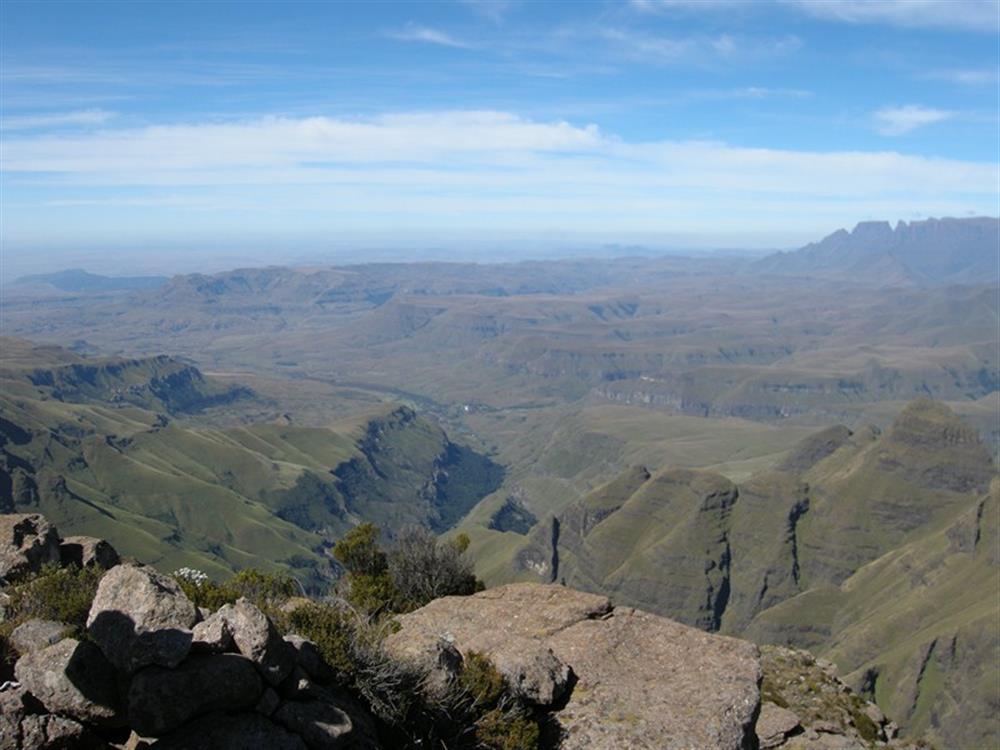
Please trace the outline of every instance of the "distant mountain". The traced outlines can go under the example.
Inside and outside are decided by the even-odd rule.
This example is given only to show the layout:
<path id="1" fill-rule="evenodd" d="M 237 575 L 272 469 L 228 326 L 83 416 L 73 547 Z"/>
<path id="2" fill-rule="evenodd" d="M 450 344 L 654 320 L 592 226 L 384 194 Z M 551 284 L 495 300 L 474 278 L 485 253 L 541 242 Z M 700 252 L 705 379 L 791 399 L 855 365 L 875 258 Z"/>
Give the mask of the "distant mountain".
<path id="1" fill-rule="evenodd" d="M 1000 249 L 1000 219 L 989 217 L 964 218 L 947 218 L 898 223 L 894 229 L 889 222 L 861 222 L 850 233 L 842 228 L 817 243 L 812 243 L 796 251 L 776 253 L 758 261 L 752 266 L 756 272 L 807 275 L 826 275 L 865 279 L 885 285 L 971 283 L 981 283 L 997 278 Z"/>
<path id="2" fill-rule="evenodd" d="M 746 637 L 761 643 L 791 644 L 833 657 L 858 688 L 873 694 L 913 731 L 930 733 L 945 746 L 979 747 L 992 730 L 992 703 L 999 697 L 988 673 L 976 673 L 977 665 L 995 663 L 1000 651 L 994 628 L 1000 612 L 995 594 L 1000 578 L 995 532 L 999 484 L 996 468 L 979 435 L 939 402 L 920 398 L 909 405 L 886 431 L 831 427 L 805 440 L 776 467 L 737 484 L 716 473 L 668 468 L 652 473 L 636 466 L 535 526 L 514 557 L 515 579 L 555 582 L 609 596 L 624 604 L 645 608 L 698 627 Z M 932 664 L 933 676 L 923 679 L 921 665 Z"/>
<path id="3" fill-rule="evenodd" d="M 101 292 L 155 289 L 167 283 L 170 278 L 160 276 L 109 277 L 90 273 L 81 269 L 72 269 L 53 273 L 26 276 L 16 279 L 13 284 L 19 286 L 46 284 L 66 292 Z"/>

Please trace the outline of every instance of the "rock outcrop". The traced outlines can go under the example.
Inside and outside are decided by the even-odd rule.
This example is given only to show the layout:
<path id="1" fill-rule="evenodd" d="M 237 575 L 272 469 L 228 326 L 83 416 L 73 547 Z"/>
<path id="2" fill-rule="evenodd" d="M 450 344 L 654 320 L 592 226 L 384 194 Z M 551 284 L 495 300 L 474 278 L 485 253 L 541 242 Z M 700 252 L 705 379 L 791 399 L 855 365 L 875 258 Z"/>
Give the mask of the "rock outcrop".
<path id="1" fill-rule="evenodd" d="M 444 638 L 460 652 L 481 652 L 493 660 L 510 681 L 530 686 L 526 690 L 549 702 L 562 736 L 561 748 L 710 748 L 738 750 L 755 746 L 754 726 L 758 713 L 760 671 L 756 647 L 745 641 L 712 635 L 639 610 L 613 607 L 607 598 L 552 585 L 512 584 L 467 597 L 445 597 L 399 619 L 400 630 L 385 641 L 390 653 L 431 668 L 438 668 L 438 643 Z"/>
<path id="2" fill-rule="evenodd" d="M 283 637 L 262 611 L 244 598 L 213 612 L 200 612 L 172 578 L 135 563 L 119 564 L 117 552 L 103 541 L 89 538 L 60 539 L 56 530 L 41 515 L 0 516 L 0 557 L 15 580 L 48 564 L 101 567 L 113 563 L 100 579 L 87 619 L 86 638 L 64 637 L 72 629 L 64 623 L 38 619 L 22 621 L 3 645 L 18 655 L 12 680 L 0 683 L 0 750 L 40 750 L 108 748 L 222 749 L 323 750 L 375 748 L 373 721 L 361 705 L 345 694 L 316 645 L 302 636 Z"/>
<path id="3" fill-rule="evenodd" d="M 59 535 L 55 527 L 39 514 L 0 514 L 0 579 L 14 579 L 37 571 L 47 563 L 60 563 Z"/>

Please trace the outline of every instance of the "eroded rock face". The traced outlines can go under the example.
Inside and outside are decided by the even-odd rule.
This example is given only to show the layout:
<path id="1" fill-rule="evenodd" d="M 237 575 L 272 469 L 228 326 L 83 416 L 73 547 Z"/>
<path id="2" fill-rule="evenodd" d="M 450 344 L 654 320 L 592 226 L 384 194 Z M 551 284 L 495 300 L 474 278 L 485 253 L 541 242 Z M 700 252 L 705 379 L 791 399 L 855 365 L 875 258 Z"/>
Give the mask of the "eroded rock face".
<path id="1" fill-rule="evenodd" d="M 175 669 L 149 667 L 138 672 L 133 676 L 128 693 L 128 713 L 130 726 L 141 735 L 159 736 L 175 729 L 194 718 L 215 711 L 235 711 L 252 709 L 259 699 L 263 690 L 262 682 L 253 664 L 243 656 L 232 654 L 193 655 Z"/>
<path id="2" fill-rule="evenodd" d="M 16 664 L 15 673 L 18 681 L 51 712 L 89 723 L 106 724 L 122 724 L 115 673 L 111 665 L 96 646 L 89 642 L 67 638 L 55 644 L 21 657 Z"/>
<path id="3" fill-rule="evenodd" d="M 59 536 L 55 527 L 39 514 L 0 514 L 0 579 L 13 579 L 40 570 L 42 566 L 48 563 L 60 564 Z"/>
<path id="4" fill-rule="evenodd" d="M 759 707 L 760 668 L 757 647 L 747 642 L 709 634 L 651 614 L 629 608 L 612 608 L 609 599 L 552 585 L 514 583 L 467 597 L 445 597 L 398 619 L 402 629 L 387 639 L 386 648 L 397 657 L 417 661 L 437 652 L 437 644 L 445 635 L 460 652 L 477 651 L 486 654 L 508 674 L 520 667 L 525 674 L 535 674 L 539 655 L 548 652 L 573 673 L 555 717 L 562 729 L 564 750 L 639 748 L 704 748 L 739 750 L 756 746 L 754 725 Z"/>
<path id="5" fill-rule="evenodd" d="M 102 577 L 87 620 L 88 632 L 108 659 L 120 670 L 130 672 L 147 665 L 175 666 L 183 660 L 190 650 L 192 638 L 191 628 L 197 620 L 197 611 L 173 579 L 159 574 L 151 568 L 131 565 L 120 565 L 113 568 Z"/>

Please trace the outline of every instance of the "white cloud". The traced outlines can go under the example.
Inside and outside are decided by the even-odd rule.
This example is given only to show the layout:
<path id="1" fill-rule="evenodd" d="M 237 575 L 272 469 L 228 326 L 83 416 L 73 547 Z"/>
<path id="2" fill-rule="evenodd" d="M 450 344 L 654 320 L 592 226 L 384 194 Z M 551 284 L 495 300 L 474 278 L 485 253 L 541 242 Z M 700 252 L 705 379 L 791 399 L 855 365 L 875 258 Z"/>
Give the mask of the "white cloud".
<path id="1" fill-rule="evenodd" d="M 877 131 L 884 135 L 893 136 L 906 134 L 920 127 L 944 121 L 955 117 L 955 112 L 924 107 L 917 105 L 905 105 L 907 106 L 882 108 L 874 113 Z"/>
<path id="2" fill-rule="evenodd" d="M 745 0 L 631 0 L 631 6 L 640 12 L 676 11 L 750 11 L 762 8 L 783 6 L 813 17 L 829 21 L 857 24 L 883 24 L 907 28 L 936 28 L 996 32 L 1000 26 L 998 7 L 999 0 L 762 0 L 756 3 Z"/>
<path id="3" fill-rule="evenodd" d="M 1000 79 L 1000 72 L 995 68 L 986 68 L 982 69 L 952 69 L 932 71 L 922 76 L 925 78 L 944 81 L 965 86 L 976 86 L 995 85 Z"/>
<path id="4" fill-rule="evenodd" d="M 100 125 L 115 117 L 114 113 L 98 109 L 89 109 L 69 112 L 25 115 L 19 115 L 0 119 L 0 130 L 20 130 L 69 126 L 79 126 Z"/>
<path id="5" fill-rule="evenodd" d="M 386 115 L 365 119 L 271 117 L 246 121 L 103 130 L 84 134 L 27 134 L 4 139 L 4 168 L 7 179 L 17 183 L 155 186 L 256 185 L 358 185 L 395 192 L 439 187 L 477 191 L 513 190 L 521 195 L 550 190 L 569 197 L 582 191 L 597 194 L 653 190 L 646 198 L 655 200 L 656 191 L 689 190 L 745 191 L 748 195 L 774 193 L 807 196 L 871 198 L 889 192 L 932 194 L 954 191 L 992 193 L 996 183 L 998 165 L 902 155 L 894 152 L 821 152 L 747 148 L 716 142 L 662 140 L 630 142 L 589 125 L 576 125 L 564 121 L 538 122 L 499 111 L 445 111 Z M 943 118 L 938 111 L 906 106 L 883 117 L 896 131 Z"/>
<path id="6" fill-rule="evenodd" d="M 809 15 L 819 18 L 857 24 L 887 24 L 907 28 L 944 28 L 991 32 L 998 31 L 998 0 L 781 0 Z"/>
<path id="7" fill-rule="evenodd" d="M 775 38 L 754 38 L 738 36 L 726 33 L 710 35 L 670 36 L 628 29 L 611 27 L 600 29 L 596 35 L 616 48 L 623 57 L 640 62 L 665 64 L 686 63 L 710 64 L 721 61 L 733 62 L 784 56 L 800 49 L 803 42 L 793 34 Z"/>
<path id="8" fill-rule="evenodd" d="M 388 33 L 391 38 L 403 41 L 420 42 L 455 48 L 468 49 L 473 45 L 456 38 L 445 32 L 428 27 L 409 23 L 405 28 Z"/>

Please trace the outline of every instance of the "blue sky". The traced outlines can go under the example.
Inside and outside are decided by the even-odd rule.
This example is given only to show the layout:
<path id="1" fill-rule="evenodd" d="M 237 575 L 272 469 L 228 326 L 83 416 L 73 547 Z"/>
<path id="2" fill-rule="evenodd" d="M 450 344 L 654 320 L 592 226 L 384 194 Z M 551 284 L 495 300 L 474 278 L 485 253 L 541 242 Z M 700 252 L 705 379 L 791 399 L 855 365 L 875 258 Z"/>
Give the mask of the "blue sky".
<path id="1" fill-rule="evenodd" d="M 350 244 L 467 246 L 540 238 L 552 243 L 639 242 L 709 247 L 794 245 L 862 220 L 998 213 L 998 3 L 994 0 L 843 0 L 567 2 L 311 3 L 5 2 L 0 7 L 3 246 L 6 258 L 84 248 L 197 251 L 207 247 L 320 248 Z"/>

